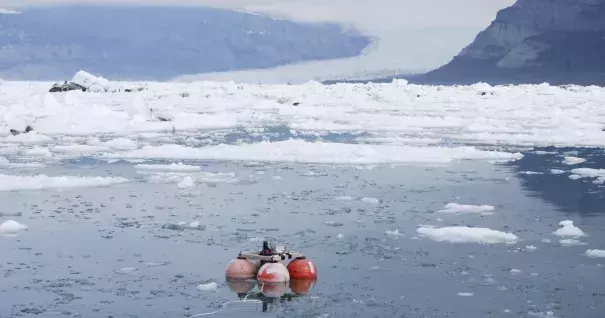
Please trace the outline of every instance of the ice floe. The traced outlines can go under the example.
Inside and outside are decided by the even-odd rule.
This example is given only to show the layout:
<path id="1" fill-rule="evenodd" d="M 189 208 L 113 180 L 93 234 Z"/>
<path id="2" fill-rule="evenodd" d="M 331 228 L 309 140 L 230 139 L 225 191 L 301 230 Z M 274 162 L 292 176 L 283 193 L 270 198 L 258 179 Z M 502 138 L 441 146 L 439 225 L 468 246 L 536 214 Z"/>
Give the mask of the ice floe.
<path id="1" fill-rule="evenodd" d="M 586 162 L 586 159 L 582 158 L 574 157 L 564 157 L 563 163 L 569 165 L 573 165 L 582 163 Z"/>
<path id="2" fill-rule="evenodd" d="M 585 254 L 586 256 L 592 258 L 605 258 L 605 250 L 594 249 L 590 249 L 585 252 Z"/>
<path id="3" fill-rule="evenodd" d="M 131 93 L 97 94 L 76 91 L 58 95 L 48 94 L 48 83 L 22 82 L 4 82 L 0 88 L 0 144 L 21 146 L 21 150 L 44 161 L 58 154 L 62 157 L 97 156 L 120 158 L 135 158 L 265 161 L 348 164 L 411 163 L 447 163 L 467 159 L 484 159 L 495 162 L 518 159 L 520 155 L 515 153 L 487 151 L 485 146 L 605 146 L 605 112 L 599 106 L 605 93 L 603 88 L 576 88 L 548 87 L 548 94 L 543 94 L 544 86 L 532 85 L 486 87 L 482 85 L 444 87 L 440 86 L 400 85 L 396 83 L 324 85 L 314 82 L 297 85 L 259 85 L 205 82 L 189 83 L 145 83 L 146 90 Z M 219 145 L 226 131 L 236 131 L 259 137 L 254 142 Z M 267 140 L 269 132 L 278 130 L 294 140 Z M 347 135 L 345 143 L 327 142 L 332 134 Z M 9 130 L 13 128 L 21 132 L 27 124 L 33 127 L 32 131 L 11 136 Z M 478 96 L 477 91 L 488 89 L 493 92 L 488 99 Z M 300 140 L 310 136 L 324 141 L 318 142 Z M 87 143 L 89 137 L 100 138 L 103 142 Z M 51 145 L 49 152 L 39 152 L 40 146 Z M 577 164 L 578 159 L 566 160 Z M 79 140 L 70 137 L 87 137 Z"/>
<path id="4" fill-rule="evenodd" d="M 188 165 L 179 162 L 177 163 L 172 163 L 169 165 L 160 165 L 142 164 L 134 165 L 135 169 L 139 170 L 158 171 L 181 172 L 196 172 L 201 171 L 201 167 L 198 166 Z"/>
<path id="5" fill-rule="evenodd" d="M 513 244 L 518 241 L 518 237 L 511 233 L 507 233 L 486 228 L 481 228 L 461 226 L 456 226 L 452 227 L 444 227 L 440 228 L 424 227 L 417 228 L 417 233 L 422 236 L 426 237 L 439 242 L 464 243 L 504 244 L 502 243 Z"/>
<path id="6" fill-rule="evenodd" d="M 555 175 L 564 174 L 565 172 L 564 170 L 556 169 L 551 169 L 550 172 Z"/>
<path id="7" fill-rule="evenodd" d="M 23 176 L 0 174 L 0 191 L 38 190 L 49 189 L 53 189 L 62 188 L 60 189 L 87 187 L 100 187 L 129 182 L 129 179 L 118 177 L 87 177 L 65 176 L 60 176 L 54 177 L 41 174 L 33 176 Z"/>
<path id="8" fill-rule="evenodd" d="M 209 282 L 211 283 L 201 284 L 197 286 L 197 290 L 202 291 L 216 291 L 219 289 L 219 285 L 215 282 Z"/>
<path id="9" fill-rule="evenodd" d="M 221 145 L 198 148 L 188 147 L 180 145 L 147 146 L 137 150 L 106 155 L 107 158 L 132 159 L 178 159 L 211 160 L 256 161 L 339 164 L 369 164 L 392 163 L 425 163 L 446 164 L 456 160 L 473 159 L 493 159 L 498 158 L 519 159 L 523 156 L 519 153 L 512 153 L 482 150 L 472 147 L 423 147 L 358 144 L 352 144 L 317 142 L 309 142 L 302 140 L 288 140 L 276 142 L 262 142 L 250 144 L 236 145 L 221 144 Z"/>
<path id="10" fill-rule="evenodd" d="M 576 239 L 562 239 L 558 242 L 563 246 L 567 246 L 566 247 L 572 246 L 576 246 L 587 245 L 587 243 L 581 241 Z"/>
<path id="11" fill-rule="evenodd" d="M 595 178 L 597 179 L 592 182 L 599 184 L 601 184 L 605 183 L 605 169 L 582 168 L 576 168 L 578 169 L 572 169 L 573 176 L 577 176 L 578 177 L 574 179 L 587 178 Z"/>
<path id="12" fill-rule="evenodd" d="M 0 224 L 0 235 L 6 235 L 10 236 L 15 235 L 19 233 L 28 229 L 28 226 L 25 225 L 13 220 L 9 220 Z"/>
<path id="13" fill-rule="evenodd" d="M 557 236 L 564 237 L 579 237 L 586 236 L 586 234 L 579 228 L 575 226 L 573 221 L 569 220 L 564 220 L 566 221 L 561 221 L 559 224 L 560 228 L 556 230 L 553 234 Z"/>
<path id="14" fill-rule="evenodd" d="M 492 214 L 492 211 L 494 211 L 495 207 L 490 205 L 466 205 L 454 203 L 449 203 L 444 206 L 444 209 L 437 211 L 441 213 L 460 214 L 478 214 L 487 215 Z"/>

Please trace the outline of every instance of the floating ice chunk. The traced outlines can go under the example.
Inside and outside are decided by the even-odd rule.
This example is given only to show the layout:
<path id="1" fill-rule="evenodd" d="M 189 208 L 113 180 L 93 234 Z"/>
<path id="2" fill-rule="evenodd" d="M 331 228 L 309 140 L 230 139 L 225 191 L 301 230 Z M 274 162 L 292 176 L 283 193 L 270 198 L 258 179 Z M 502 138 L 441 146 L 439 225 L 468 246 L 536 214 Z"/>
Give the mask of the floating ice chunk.
<path id="1" fill-rule="evenodd" d="M 540 175 L 544 174 L 543 172 L 527 171 L 518 172 L 521 174 L 530 175 Z"/>
<path id="2" fill-rule="evenodd" d="M 19 233 L 28 229 L 28 226 L 25 225 L 13 220 L 9 220 L 0 224 L 0 235 L 15 235 Z"/>
<path id="3" fill-rule="evenodd" d="M 337 239 L 343 239 L 344 237 L 344 235 L 342 234 L 338 234 L 337 237 Z"/>
<path id="4" fill-rule="evenodd" d="M 195 182 L 191 176 L 185 176 L 177 185 L 177 187 L 180 189 L 191 188 L 195 187 Z"/>
<path id="5" fill-rule="evenodd" d="M 587 161 L 585 160 L 587 159 L 575 157 L 564 157 L 563 163 L 568 165 L 572 165 L 579 164 Z"/>
<path id="6" fill-rule="evenodd" d="M 188 165 L 179 162 L 177 163 L 173 163 L 169 165 L 161 165 L 141 164 L 135 165 L 135 169 L 139 170 L 158 171 L 182 172 L 196 172 L 201 171 L 201 167 L 198 166 Z"/>
<path id="7" fill-rule="evenodd" d="M 33 132 L 25 133 L 13 136 L 9 136 L 4 139 L 5 142 L 14 143 L 24 144 L 28 145 L 41 144 L 48 144 L 53 142 L 53 139 L 45 135 L 32 131 Z"/>
<path id="8" fill-rule="evenodd" d="M 129 179 L 117 177 L 81 177 L 69 176 L 51 177 L 42 174 L 34 176 L 21 176 L 0 174 L 0 191 L 38 190 L 47 189 L 66 188 L 95 187 L 102 187 L 129 182 Z"/>
<path id="9" fill-rule="evenodd" d="M 146 267 L 156 267 L 165 266 L 170 264 L 170 262 L 147 262 L 143 264 Z"/>
<path id="10" fill-rule="evenodd" d="M 361 200 L 361 201 L 366 203 L 375 205 L 380 203 L 380 200 L 376 198 L 372 197 L 363 197 Z"/>
<path id="11" fill-rule="evenodd" d="M 328 226 L 335 227 L 343 226 L 344 224 L 340 222 L 334 221 L 325 221 L 324 224 Z"/>
<path id="12" fill-rule="evenodd" d="M 201 284 L 197 286 L 197 290 L 202 291 L 216 291 L 219 289 L 219 285 L 215 282 L 209 282 L 211 283 Z"/>
<path id="13" fill-rule="evenodd" d="M 591 249 L 590 249 L 585 252 L 585 254 L 586 256 L 592 258 L 605 258 L 605 250 Z"/>
<path id="14" fill-rule="evenodd" d="M 470 297 L 474 296 L 474 293 L 466 292 L 461 292 L 457 293 L 458 296 L 465 297 Z"/>
<path id="15" fill-rule="evenodd" d="M 353 197 L 349 196 L 339 196 L 334 198 L 336 199 L 334 200 L 345 201 L 350 201 L 354 199 Z"/>
<path id="16" fill-rule="evenodd" d="M 188 224 L 188 226 L 190 229 L 199 230 L 204 230 L 206 229 L 206 225 L 201 224 L 199 221 L 195 221 Z"/>
<path id="17" fill-rule="evenodd" d="M 601 169 L 583 168 L 580 168 L 576 169 L 572 169 L 571 172 L 583 178 L 605 178 L 605 169 Z"/>
<path id="18" fill-rule="evenodd" d="M 551 174 L 559 175 L 560 174 L 564 174 L 565 172 L 564 170 L 556 169 L 552 169 L 550 170 Z"/>
<path id="19" fill-rule="evenodd" d="M 449 203 L 444 206 L 445 209 L 440 210 L 437 212 L 444 213 L 453 213 L 466 214 L 475 213 L 482 214 L 486 215 L 491 214 L 495 207 L 490 205 L 463 205 L 455 203 Z"/>
<path id="20" fill-rule="evenodd" d="M 138 272 L 139 271 L 137 268 L 131 267 L 125 267 L 127 268 L 122 268 L 115 271 L 116 274 L 125 275 L 132 275 Z"/>
<path id="21" fill-rule="evenodd" d="M 510 272 L 512 274 L 518 274 L 522 272 L 521 270 L 517 269 L 511 269 Z"/>
<path id="22" fill-rule="evenodd" d="M 574 239 L 562 239 L 559 241 L 562 246 L 570 247 L 568 246 L 576 246 L 587 245 L 587 243 L 579 241 L 580 240 Z"/>
<path id="23" fill-rule="evenodd" d="M 464 243 L 502 244 L 513 244 L 518 241 L 518 237 L 511 233 L 507 233 L 486 228 L 476 228 L 461 226 L 457 226 L 455 227 L 432 228 L 426 227 L 422 227 L 417 229 L 418 234 L 439 242 Z"/>
<path id="24" fill-rule="evenodd" d="M 400 233 L 398 229 L 395 230 L 387 230 L 385 233 L 386 235 L 393 236 L 397 237 L 405 235 L 402 233 Z"/>
<path id="25" fill-rule="evenodd" d="M 573 221 L 567 220 L 563 221 L 562 220 L 559 224 L 561 227 L 553 233 L 554 235 L 562 237 L 570 236 L 573 237 L 581 237 L 586 235 L 582 230 L 574 225 Z"/>
<path id="26" fill-rule="evenodd" d="M 271 179 L 277 181 L 283 180 L 283 177 L 279 176 L 272 176 Z"/>
<path id="27" fill-rule="evenodd" d="M 1 9 L 0 7 L 0 14 L 19 14 L 22 13 L 17 11 L 6 9 Z"/>
<path id="28" fill-rule="evenodd" d="M 581 178 L 581 176 L 576 174 L 573 174 L 569 175 L 569 178 L 573 180 L 577 180 Z"/>
<path id="29" fill-rule="evenodd" d="M 475 159 L 519 159 L 524 156 L 519 153 L 513 153 L 479 150 L 473 147 L 422 147 L 337 143 L 309 142 L 301 140 L 288 140 L 276 142 L 262 142 L 250 144 L 234 145 L 228 145 L 224 144 L 199 148 L 195 148 L 178 145 L 147 146 L 136 150 L 114 154 L 106 154 L 107 158 L 136 159 L 188 159 L 211 160 L 262 161 L 275 162 L 319 163 L 344 164 L 414 163 L 431 163 L 446 164 L 456 160 Z"/>
<path id="30" fill-rule="evenodd" d="M 525 248 L 525 250 L 530 251 L 534 251 L 538 249 L 536 246 L 532 245 L 527 245 Z"/>

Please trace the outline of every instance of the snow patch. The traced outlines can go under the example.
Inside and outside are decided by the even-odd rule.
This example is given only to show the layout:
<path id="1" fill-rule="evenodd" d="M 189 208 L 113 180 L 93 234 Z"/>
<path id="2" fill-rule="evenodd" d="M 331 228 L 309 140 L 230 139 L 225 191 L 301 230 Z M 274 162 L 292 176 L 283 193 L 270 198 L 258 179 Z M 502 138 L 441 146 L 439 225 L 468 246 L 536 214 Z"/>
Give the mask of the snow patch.
<path id="1" fill-rule="evenodd" d="M 418 234 L 439 242 L 464 243 L 500 244 L 513 244 L 518 241 L 518 237 L 511 233 L 507 233 L 486 228 L 478 228 L 462 226 L 456 226 L 454 227 L 433 228 L 427 227 L 421 227 L 416 230 Z"/>

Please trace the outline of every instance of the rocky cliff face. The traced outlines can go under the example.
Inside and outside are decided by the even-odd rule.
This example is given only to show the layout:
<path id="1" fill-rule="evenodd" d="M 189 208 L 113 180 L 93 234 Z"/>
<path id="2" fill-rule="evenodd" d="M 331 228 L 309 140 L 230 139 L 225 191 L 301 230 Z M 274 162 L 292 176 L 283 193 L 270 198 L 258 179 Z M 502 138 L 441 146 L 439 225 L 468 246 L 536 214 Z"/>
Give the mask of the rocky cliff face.
<path id="1" fill-rule="evenodd" d="M 605 0 L 518 0 L 514 5 L 500 11 L 496 18 L 488 28 L 477 35 L 475 41 L 465 48 L 449 63 L 438 69 L 415 79 L 422 82 L 466 84 L 481 81 L 499 84 L 510 83 L 527 83 L 548 82 L 554 84 L 590 84 L 605 85 Z"/>

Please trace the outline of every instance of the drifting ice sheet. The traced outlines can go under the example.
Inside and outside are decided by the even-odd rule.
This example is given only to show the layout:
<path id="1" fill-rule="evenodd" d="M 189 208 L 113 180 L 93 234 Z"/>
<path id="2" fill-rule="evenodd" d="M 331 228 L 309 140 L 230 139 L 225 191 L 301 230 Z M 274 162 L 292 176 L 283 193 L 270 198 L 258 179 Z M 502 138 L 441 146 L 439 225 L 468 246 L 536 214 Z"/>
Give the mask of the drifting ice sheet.
<path id="1" fill-rule="evenodd" d="M 135 165 L 135 169 L 139 170 L 158 171 L 181 172 L 196 172 L 201 171 L 201 167 L 197 166 L 187 165 L 179 162 L 177 163 L 173 163 L 169 165 L 159 165 L 141 164 Z"/>
<path id="2" fill-rule="evenodd" d="M 28 226 L 19 223 L 19 222 L 13 220 L 9 220 L 0 224 L 0 235 L 15 235 L 23 231 L 27 230 Z"/>
<path id="3" fill-rule="evenodd" d="M 517 242 L 518 238 L 517 236 L 511 233 L 507 233 L 486 228 L 474 228 L 462 226 L 458 226 L 454 227 L 433 228 L 423 227 L 417 229 L 418 234 L 439 242 L 464 243 L 502 244 L 513 244 Z"/>
<path id="4" fill-rule="evenodd" d="M 481 214 L 485 215 L 492 214 L 492 212 L 495 208 L 494 206 L 486 205 L 463 205 L 455 203 L 450 203 L 444 206 L 445 209 L 440 210 L 437 212 L 444 213 L 449 213 L 456 214 L 454 213 L 463 214 L 470 214 L 474 213 Z"/>
<path id="5" fill-rule="evenodd" d="M 277 142 L 262 142 L 253 144 L 237 145 L 223 145 L 195 148 L 178 145 L 147 146 L 137 150 L 115 154 L 106 154 L 107 158 L 132 159 L 182 159 L 256 161 L 309 163 L 354 164 L 411 163 L 447 164 L 455 160 L 474 159 L 522 159 L 522 154 L 491 151 L 484 151 L 471 147 L 458 147 L 454 148 L 442 147 L 422 147 L 332 143 L 316 142 L 309 142 L 301 140 L 289 140 Z"/>
<path id="6" fill-rule="evenodd" d="M 574 157 L 564 157 L 563 163 L 564 163 L 568 165 L 573 165 L 582 163 L 586 162 L 586 159 L 582 158 Z"/>
<path id="7" fill-rule="evenodd" d="M 46 189 L 61 188 L 99 187 L 128 182 L 129 180 L 124 178 L 110 177 L 81 177 L 69 176 L 51 177 L 46 175 L 26 176 L 20 176 L 0 174 L 0 191 L 38 190 Z"/>
<path id="8" fill-rule="evenodd" d="M 574 225 L 573 221 L 567 220 L 563 221 L 562 220 L 559 224 L 561 227 L 552 234 L 562 237 L 581 237 L 586 235 L 582 230 Z"/>
<path id="9" fill-rule="evenodd" d="M 591 249 L 593 250 L 587 250 L 585 253 L 585 255 L 591 258 L 605 258 L 605 250 Z"/>

